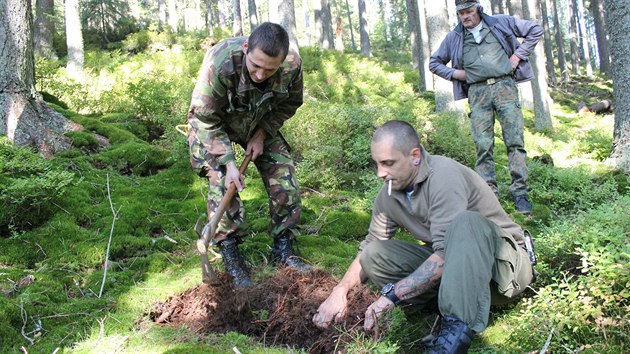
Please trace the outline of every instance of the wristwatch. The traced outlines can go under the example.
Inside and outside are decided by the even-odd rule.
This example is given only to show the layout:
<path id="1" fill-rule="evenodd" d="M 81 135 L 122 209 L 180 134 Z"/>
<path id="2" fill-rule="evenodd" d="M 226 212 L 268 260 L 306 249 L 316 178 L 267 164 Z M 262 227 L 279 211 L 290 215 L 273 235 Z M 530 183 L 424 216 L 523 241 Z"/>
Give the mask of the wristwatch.
<path id="1" fill-rule="evenodd" d="M 395 293 L 394 290 L 394 284 L 392 283 L 387 283 L 381 290 L 381 295 L 387 298 L 391 301 L 396 305 L 400 303 L 401 301 Z"/>

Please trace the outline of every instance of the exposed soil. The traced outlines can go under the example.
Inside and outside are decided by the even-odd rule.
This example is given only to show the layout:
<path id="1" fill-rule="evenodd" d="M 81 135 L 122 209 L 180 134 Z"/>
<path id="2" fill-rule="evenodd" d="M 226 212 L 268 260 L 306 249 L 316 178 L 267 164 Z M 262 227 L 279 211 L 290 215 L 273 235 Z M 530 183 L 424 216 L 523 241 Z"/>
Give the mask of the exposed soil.
<path id="1" fill-rule="evenodd" d="M 218 273 L 222 286 L 212 287 L 204 284 L 172 297 L 165 302 L 156 304 L 150 315 L 152 320 L 160 324 L 176 326 L 185 326 L 198 333 L 205 334 L 233 331 L 239 332 L 255 338 L 265 345 L 274 346 L 286 346 L 305 349 L 310 353 L 322 353 L 345 352 L 346 343 L 353 342 L 352 334 L 362 330 L 364 313 L 368 305 L 376 300 L 376 295 L 372 293 L 368 287 L 362 285 L 352 290 L 348 298 L 349 307 L 345 322 L 324 330 L 316 327 L 311 320 L 317 309 L 338 282 L 328 274 L 320 270 L 307 274 L 301 274 L 286 268 L 280 270 L 272 277 L 245 289 L 233 289 L 228 274 Z"/>

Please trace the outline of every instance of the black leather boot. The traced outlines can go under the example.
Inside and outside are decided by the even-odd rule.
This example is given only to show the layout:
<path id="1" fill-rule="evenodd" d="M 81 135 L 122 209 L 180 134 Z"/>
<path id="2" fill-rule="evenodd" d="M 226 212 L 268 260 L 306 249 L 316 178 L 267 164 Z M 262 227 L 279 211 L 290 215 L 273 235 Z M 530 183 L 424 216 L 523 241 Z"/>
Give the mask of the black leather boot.
<path id="1" fill-rule="evenodd" d="M 246 288 L 251 285 L 251 281 L 247 273 L 244 268 L 243 260 L 239 252 L 236 239 L 227 239 L 218 243 L 218 244 L 223 261 L 226 272 L 227 272 L 231 275 L 234 286 L 238 288 Z"/>
<path id="2" fill-rule="evenodd" d="M 311 271 L 312 267 L 302 261 L 299 257 L 295 255 L 292 246 L 292 239 L 286 235 L 291 235 L 291 231 L 286 231 L 284 234 L 274 239 L 274 242 L 271 255 L 272 262 L 277 265 L 290 267 L 298 271 L 303 273 Z"/>
<path id="3" fill-rule="evenodd" d="M 467 353 L 472 341 L 474 335 L 474 331 L 470 329 L 466 323 L 453 316 L 445 315 L 442 320 L 441 328 L 438 335 L 429 346 L 431 350 L 427 353 L 434 354 L 463 354 Z"/>

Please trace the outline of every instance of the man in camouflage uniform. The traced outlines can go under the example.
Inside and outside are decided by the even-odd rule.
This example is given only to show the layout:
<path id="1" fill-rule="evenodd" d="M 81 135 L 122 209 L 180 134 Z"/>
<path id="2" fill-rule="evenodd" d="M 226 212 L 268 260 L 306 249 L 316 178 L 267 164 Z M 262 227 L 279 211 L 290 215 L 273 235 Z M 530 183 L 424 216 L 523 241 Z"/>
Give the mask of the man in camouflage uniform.
<path id="1" fill-rule="evenodd" d="M 288 144 L 279 131 L 285 121 L 293 116 L 303 101 L 303 81 L 300 55 L 289 48 L 288 34 L 281 26 L 271 23 L 263 23 L 248 37 L 229 38 L 218 43 L 206 53 L 193 94 L 188 114 L 189 131 L 188 142 L 192 167 L 201 176 L 208 177 L 208 216 L 212 217 L 229 185 L 233 182 L 239 192 L 243 190 L 244 180 L 236 164 L 232 142 L 244 147 L 246 155 L 250 155 L 262 178 L 269 197 L 270 220 L 269 233 L 273 238 L 272 258 L 275 262 L 304 272 L 310 268 L 294 255 L 291 243 L 294 238 L 293 230 L 300 219 L 301 204 L 295 169 Z M 242 240 L 246 227 L 244 209 L 241 199 L 237 195 L 231 202 L 217 229 L 214 241 L 220 249 L 226 270 L 232 277 L 235 287 L 248 287 L 251 283 L 237 246 Z"/>
<path id="2" fill-rule="evenodd" d="M 493 156 L 494 142 L 494 115 L 495 111 L 502 128 L 503 139 L 507 148 L 509 167 L 512 178 L 510 189 L 517 210 L 528 215 L 532 208 L 527 196 L 527 182 L 528 174 L 523 133 L 523 119 L 516 84 L 533 79 L 533 71 L 528 58 L 543 33 L 542 27 L 534 22 L 505 15 L 486 15 L 478 0 L 455 0 L 457 12 L 460 22 L 446 37 L 437 50 L 431 55 L 429 67 L 434 74 L 453 82 L 455 100 L 469 98 L 471 128 L 477 151 L 476 170 L 494 191 L 495 195 L 499 195 L 496 179 Z M 446 67 L 447 62 L 452 62 L 452 67 Z M 524 38 L 521 44 L 517 38 Z"/>

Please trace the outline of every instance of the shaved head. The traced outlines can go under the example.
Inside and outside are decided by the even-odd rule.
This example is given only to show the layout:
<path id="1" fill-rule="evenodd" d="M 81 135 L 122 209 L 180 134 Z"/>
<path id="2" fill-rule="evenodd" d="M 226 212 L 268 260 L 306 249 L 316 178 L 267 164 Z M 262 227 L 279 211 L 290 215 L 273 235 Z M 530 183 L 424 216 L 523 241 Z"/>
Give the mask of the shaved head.
<path id="1" fill-rule="evenodd" d="M 373 135 L 372 140 L 373 143 L 381 143 L 388 139 L 392 138 L 393 143 L 392 144 L 395 149 L 405 154 L 407 154 L 415 148 L 420 148 L 420 144 L 418 135 L 416 131 L 409 123 L 398 120 L 393 120 L 385 123 L 377 129 Z"/>

